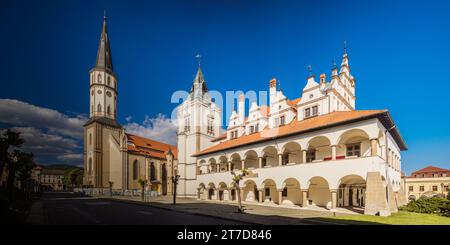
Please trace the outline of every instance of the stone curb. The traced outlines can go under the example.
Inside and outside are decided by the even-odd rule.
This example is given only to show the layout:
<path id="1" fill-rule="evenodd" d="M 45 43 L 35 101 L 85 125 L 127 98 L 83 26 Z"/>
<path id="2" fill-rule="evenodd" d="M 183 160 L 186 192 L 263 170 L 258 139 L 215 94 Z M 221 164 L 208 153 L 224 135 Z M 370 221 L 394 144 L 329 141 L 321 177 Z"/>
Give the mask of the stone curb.
<path id="1" fill-rule="evenodd" d="M 250 224 L 248 225 L 265 225 L 267 224 L 256 223 L 258 222 L 246 221 L 241 219 L 229 217 L 225 217 L 216 215 L 208 214 L 197 212 L 186 211 L 168 207 L 164 207 L 159 204 L 154 203 L 150 202 L 145 202 L 123 199 L 119 199 L 104 197 L 95 197 L 98 199 L 104 200 L 117 201 L 125 203 L 129 203 L 144 206 L 149 206 L 166 210 L 173 211 L 181 213 L 184 213 L 198 215 L 207 217 L 220 218 L 225 220 L 234 221 Z M 340 223 L 336 223 L 321 221 L 315 221 L 304 219 L 299 218 L 297 219 L 301 219 L 303 223 L 305 223 L 313 225 L 344 225 Z M 295 222 L 294 225 L 296 224 Z M 288 225 L 290 224 L 285 224 Z"/>

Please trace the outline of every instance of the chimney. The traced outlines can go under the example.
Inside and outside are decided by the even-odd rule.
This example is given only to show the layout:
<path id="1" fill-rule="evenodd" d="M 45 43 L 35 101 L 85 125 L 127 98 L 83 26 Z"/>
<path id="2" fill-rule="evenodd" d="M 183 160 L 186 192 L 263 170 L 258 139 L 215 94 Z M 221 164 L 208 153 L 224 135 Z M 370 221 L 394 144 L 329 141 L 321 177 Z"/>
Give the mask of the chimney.
<path id="1" fill-rule="evenodd" d="M 239 120 L 240 120 L 242 124 L 244 124 L 245 114 L 244 109 L 245 111 L 245 103 L 244 105 L 245 98 L 243 94 L 240 94 L 238 98 L 238 110 Z"/>
<path id="2" fill-rule="evenodd" d="M 270 99 L 269 104 L 271 105 L 274 101 L 276 97 L 276 79 L 274 78 L 272 78 L 269 83 L 269 94 L 270 98 L 268 99 Z"/>

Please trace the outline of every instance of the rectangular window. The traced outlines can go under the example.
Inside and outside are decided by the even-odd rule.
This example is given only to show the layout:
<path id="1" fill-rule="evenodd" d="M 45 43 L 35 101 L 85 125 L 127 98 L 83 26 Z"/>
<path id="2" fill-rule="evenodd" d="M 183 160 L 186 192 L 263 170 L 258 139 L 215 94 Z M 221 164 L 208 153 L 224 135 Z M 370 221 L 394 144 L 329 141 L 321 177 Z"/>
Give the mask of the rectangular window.
<path id="1" fill-rule="evenodd" d="M 438 186 L 432 186 L 432 191 L 438 191 Z"/>
<path id="2" fill-rule="evenodd" d="M 311 109 L 310 108 L 306 108 L 305 111 L 305 116 L 303 117 L 308 118 L 311 116 Z"/>
<path id="3" fill-rule="evenodd" d="M 254 126 L 250 126 L 250 133 L 252 134 L 256 131 L 254 129 L 256 128 Z"/>
<path id="4" fill-rule="evenodd" d="M 413 186 L 409 186 L 409 191 L 414 191 L 414 187 Z"/>
<path id="5" fill-rule="evenodd" d="M 318 106 L 313 106 L 312 109 L 312 116 L 317 116 L 318 114 Z"/>
<path id="6" fill-rule="evenodd" d="M 424 186 L 419 186 L 419 191 L 422 191 L 420 192 L 424 191 Z"/>
<path id="7" fill-rule="evenodd" d="M 280 124 L 281 126 L 285 125 L 285 116 L 284 115 L 280 117 Z"/>
<path id="8" fill-rule="evenodd" d="M 355 156 L 360 157 L 361 153 L 361 149 L 360 145 L 361 145 L 360 143 L 357 143 L 353 144 L 349 144 L 346 146 L 347 150 L 346 149 L 347 155 L 348 156 Z"/>
<path id="9" fill-rule="evenodd" d="M 308 150 L 306 156 L 306 162 L 312 162 L 316 160 L 316 152 L 313 148 L 313 150 Z"/>

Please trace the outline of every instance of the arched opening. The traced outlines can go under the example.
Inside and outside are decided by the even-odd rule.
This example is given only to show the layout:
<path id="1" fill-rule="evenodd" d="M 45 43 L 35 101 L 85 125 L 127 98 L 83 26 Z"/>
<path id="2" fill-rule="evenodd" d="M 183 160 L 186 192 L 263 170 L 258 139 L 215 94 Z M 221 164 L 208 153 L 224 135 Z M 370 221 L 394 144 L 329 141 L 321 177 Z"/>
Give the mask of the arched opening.
<path id="1" fill-rule="evenodd" d="M 286 165 L 290 163 L 297 164 L 297 163 L 301 163 L 301 156 L 302 158 L 301 148 L 299 144 L 295 142 L 288 142 L 283 148 L 282 165 Z"/>
<path id="2" fill-rule="evenodd" d="M 306 162 L 309 163 L 313 162 L 331 160 L 332 158 L 331 145 L 330 141 L 327 137 L 323 136 L 319 136 L 312 138 L 308 143 L 308 144 L 306 156 Z"/>
<path id="3" fill-rule="evenodd" d="M 199 161 L 199 167 L 198 165 L 199 170 L 199 174 L 205 174 L 209 172 L 209 166 L 204 159 L 203 159 Z"/>
<path id="4" fill-rule="evenodd" d="M 416 200 L 416 196 L 414 195 L 410 195 L 408 198 L 409 201 L 415 201 Z"/>
<path id="5" fill-rule="evenodd" d="M 91 174 L 92 174 L 93 168 L 92 163 L 92 159 L 93 158 L 89 157 L 88 164 L 88 173 Z"/>
<path id="6" fill-rule="evenodd" d="M 111 113 L 110 105 L 108 105 L 107 110 L 107 114 L 110 115 Z"/>
<path id="7" fill-rule="evenodd" d="M 101 112 L 102 110 L 101 106 L 102 105 L 98 104 L 97 109 L 98 112 Z"/>
<path id="8" fill-rule="evenodd" d="M 252 180 L 249 180 L 245 181 L 243 190 L 243 201 L 250 202 L 257 202 L 258 200 L 258 193 L 256 183 Z"/>
<path id="9" fill-rule="evenodd" d="M 283 200 L 282 204 L 293 205 L 300 205 L 302 202 L 302 193 L 300 188 L 300 184 L 298 180 L 294 178 L 289 178 L 284 181 L 283 186 L 283 192 L 282 194 Z"/>
<path id="10" fill-rule="evenodd" d="M 331 208 L 331 194 L 328 183 L 323 177 L 314 177 L 309 180 L 308 199 L 308 205 L 311 205 L 324 207 Z"/>
<path id="11" fill-rule="evenodd" d="M 263 187 L 263 201 L 266 203 L 275 203 L 280 204 L 279 201 L 278 192 L 275 181 L 271 179 L 267 179 L 262 182 Z"/>
<path id="12" fill-rule="evenodd" d="M 98 83 L 102 83 L 102 78 L 101 74 L 98 74 Z"/>
<path id="13" fill-rule="evenodd" d="M 198 199 L 202 200 L 206 200 L 208 198 L 206 188 L 204 183 L 200 183 L 198 189 Z"/>
<path id="14" fill-rule="evenodd" d="M 215 194 L 215 185 L 213 183 L 209 183 L 208 186 L 208 200 L 212 200 L 216 199 Z"/>
<path id="15" fill-rule="evenodd" d="M 89 137 L 89 144 L 92 145 L 92 135 L 90 132 Z"/>
<path id="16" fill-rule="evenodd" d="M 167 182 L 168 182 L 167 177 L 167 172 L 166 163 L 163 163 L 161 167 L 162 167 L 161 175 L 162 189 L 162 195 L 167 195 L 167 187 L 168 189 Z"/>
<path id="17" fill-rule="evenodd" d="M 231 169 L 234 170 L 238 170 L 242 169 L 241 158 L 239 154 L 235 153 L 231 155 Z"/>
<path id="18" fill-rule="evenodd" d="M 150 181 L 155 181 L 156 179 L 156 171 L 154 162 L 151 162 L 150 165 Z"/>
<path id="19" fill-rule="evenodd" d="M 233 181 L 230 185 L 230 195 L 231 201 L 236 201 L 237 199 L 236 192 L 237 194 L 236 189 L 236 185 Z"/>
<path id="20" fill-rule="evenodd" d="M 278 153 L 277 149 L 273 146 L 268 146 L 262 150 L 262 167 L 271 166 L 278 166 Z"/>
<path id="21" fill-rule="evenodd" d="M 365 205 L 366 182 L 361 176 L 355 175 L 349 175 L 340 179 L 338 191 L 338 203 L 337 203 L 339 207 L 364 207 Z"/>
<path id="22" fill-rule="evenodd" d="M 229 171 L 228 166 L 228 161 L 226 156 L 221 156 L 219 159 L 219 166 L 220 172 L 224 172 Z"/>
<path id="23" fill-rule="evenodd" d="M 247 169 L 254 169 L 258 168 L 259 164 L 258 156 L 256 152 L 257 151 L 252 150 L 245 152 L 245 160 L 244 167 Z"/>
<path id="24" fill-rule="evenodd" d="M 216 164 L 216 160 L 214 158 L 210 158 L 208 161 L 209 167 L 209 171 L 207 172 L 211 173 L 215 173 L 219 171 L 217 171 L 218 169 L 218 165 Z"/>
<path id="25" fill-rule="evenodd" d="M 133 172 L 132 170 L 133 176 L 133 180 L 137 180 L 138 178 L 138 173 L 139 175 L 138 170 L 139 172 L 138 160 L 134 160 L 133 165 Z"/>
<path id="26" fill-rule="evenodd" d="M 371 145 L 368 134 L 364 131 L 360 129 L 353 129 L 343 133 L 340 137 L 338 143 L 336 153 L 336 159 L 351 158 L 355 158 L 365 156 L 371 156 Z"/>
<path id="27" fill-rule="evenodd" d="M 224 182 L 220 182 L 222 183 L 219 183 L 218 188 L 218 199 L 221 201 L 225 201 L 223 200 L 228 201 L 229 199 L 229 194 L 227 186 Z"/>

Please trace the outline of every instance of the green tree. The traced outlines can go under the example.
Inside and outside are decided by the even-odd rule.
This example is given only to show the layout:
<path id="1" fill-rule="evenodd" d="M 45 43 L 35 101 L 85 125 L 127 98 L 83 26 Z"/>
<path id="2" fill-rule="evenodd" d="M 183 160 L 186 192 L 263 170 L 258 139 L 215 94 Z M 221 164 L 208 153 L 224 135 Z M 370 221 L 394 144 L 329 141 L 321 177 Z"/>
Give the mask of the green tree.
<path id="1" fill-rule="evenodd" d="M 31 153 L 27 153 L 16 150 L 15 150 L 13 154 L 16 161 L 14 164 L 18 167 L 16 167 L 16 173 L 21 185 L 22 190 L 25 186 L 25 182 L 29 179 L 30 179 L 32 171 L 36 166 L 35 162 L 34 161 L 34 155 Z"/>
<path id="2" fill-rule="evenodd" d="M 240 191 L 241 191 L 240 188 L 239 184 L 242 179 L 246 176 L 249 175 L 249 170 L 245 169 L 241 169 L 243 170 L 239 173 L 234 172 L 236 171 L 231 171 L 232 176 L 233 174 L 232 181 L 232 182 L 235 188 L 236 188 L 238 203 L 238 213 L 243 213 L 244 211 L 242 207 Z"/>
<path id="3" fill-rule="evenodd" d="M 141 198 L 143 202 L 144 200 L 145 186 L 146 188 L 148 181 L 149 180 L 141 179 L 139 177 L 138 182 L 141 187 Z"/>
<path id="4" fill-rule="evenodd" d="M 66 187 L 72 187 L 70 188 L 78 187 L 82 185 L 83 175 L 83 170 L 79 168 L 68 168 L 67 170 L 66 168 L 63 178 L 63 182 Z"/>
<path id="5" fill-rule="evenodd" d="M 3 176 L 3 171 L 5 168 L 8 172 L 7 181 L 6 187 L 11 191 L 14 185 L 16 171 L 16 167 L 13 161 L 13 153 L 9 152 L 11 148 L 18 148 L 22 146 L 25 141 L 20 137 L 20 133 L 13 131 L 9 129 L 5 131 L 0 136 L 0 176 Z"/>

